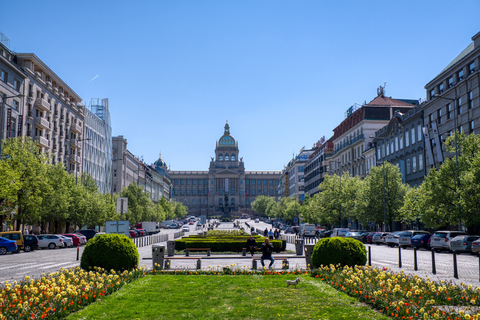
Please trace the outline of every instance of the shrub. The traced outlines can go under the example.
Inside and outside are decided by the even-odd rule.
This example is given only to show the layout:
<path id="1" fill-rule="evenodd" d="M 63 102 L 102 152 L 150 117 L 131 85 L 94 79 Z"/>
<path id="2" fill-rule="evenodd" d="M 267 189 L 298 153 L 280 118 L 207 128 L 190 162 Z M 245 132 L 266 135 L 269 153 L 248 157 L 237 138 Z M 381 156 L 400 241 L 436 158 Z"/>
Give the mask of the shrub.
<path id="1" fill-rule="evenodd" d="M 221 221 L 224 222 L 230 222 L 232 221 L 228 218 L 222 218 Z"/>
<path id="2" fill-rule="evenodd" d="M 118 271 L 131 270 L 137 267 L 139 262 L 139 254 L 134 242 L 123 234 L 100 234 L 89 240 L 83 252 L 81 259 L 81 269 L 90 270 L 97 266 L 105 269 Z"/>
<path id="3" fill-rule="evenodd" d="M 314 248 L 311 259 L 312 265 L 315 267 L 322 265 L 326 266 L 331 264 L 345 266 L 365 265 L 367 259 L 365 246 L 359 241 L 351 238 L 334 237 L 330 238 L 324 238 L 317 243 Z"/>

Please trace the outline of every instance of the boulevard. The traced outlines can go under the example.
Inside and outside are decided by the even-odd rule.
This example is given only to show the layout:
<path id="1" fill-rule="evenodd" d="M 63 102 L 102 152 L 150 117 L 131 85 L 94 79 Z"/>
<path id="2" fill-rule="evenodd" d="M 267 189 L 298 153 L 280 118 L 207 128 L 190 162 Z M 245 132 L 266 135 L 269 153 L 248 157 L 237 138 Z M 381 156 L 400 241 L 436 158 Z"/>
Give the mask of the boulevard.
<path id="1" fill-rule="evenodd" d="M 465 254 L 457 255 L 458 273 L 458 279 L 453 278 L 453 254 L 448 252 L 435 253 L 436 275 L 432 273 L 431 259 L 432 255 L 430 251 L 422 250 L 417 250 L 417 257 L 418 271 L 414 271 L 414 249 L 401 249 L 402 261 L 402 268 L 398 268 L 398 255 L 399 249 L 381 245 L 366 245 L 367 251 L 370 246 L 373 267 L 390 269 L 395 272 L 403 272 L 434 280 L 444 280 L 459 284 L 463 282 L 475 286 L 480 286 L 479 277 L 479 258 L 474 255 Z M 0 283 L 18 281 L 23 279 L 27 276 L 36 278 L 41 277 L 43 273 L 55 272 L 63 268 L 80 267 L 80 262 L 77 258 L 77 248 L 64 248 L 51 250 L 47 249 L 33 251 L 28 253 L 8 254 L 0 257 Z M 252 257 L 244 257 L 240 254 L 228 256 L 224 255 L 220 256 L 213 255 L 209 257 L 202 255 L 202 269 L 215 268 L 220 268 L 234 264 L 239 268 L 250 268 L 252 264 Z M 152 269 L 152 245 L 138 247 L 139 257 L 139 265 L 144 266 L 148 269 Z M 246 226 L 246 222 L 261 230 L 273 228 L 272 226 L 263 222 L 256 223 L 252 220 L 241 219 L 240 224 L 248 233 L 250 229 Z M 306 262 L 303 256 L 289 258 L 291 269 L 306 268 Z M 190 261 L 177 260 L 174 264 L 175 269 L 194 269 L 194 264 Z M 224 222 L 219 225 L 218 229 L 227 230 L 234 229 L 233 223 Z M 173 240 L 173 235 L 178 229 L 162 229 L 160 234 L 169 234 L 169 240 Z M 287 242 L 287 251 L 295 253 L 295 245 Z M 204 230 L 194 231 L 195 227 L 191 226 L 191 231 L 183 236 L 187 236 Z M 276 260 L 274 267 L 281 270 L 281 261 Z M 78 248 L 80 258 L 84 249 L 84 245 Z M 162 242 L 155 245 L 162 245 L 166 247 L 166 242 Z"/>

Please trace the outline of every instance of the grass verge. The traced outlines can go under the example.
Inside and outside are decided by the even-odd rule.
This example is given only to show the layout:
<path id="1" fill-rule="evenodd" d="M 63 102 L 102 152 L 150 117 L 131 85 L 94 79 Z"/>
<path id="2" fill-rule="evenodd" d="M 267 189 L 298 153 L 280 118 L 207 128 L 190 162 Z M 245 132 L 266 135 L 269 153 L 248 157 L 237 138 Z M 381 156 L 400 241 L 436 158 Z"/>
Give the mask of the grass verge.
<path id="1" fill-rule="evenodd" d="M 295 290 L 292 286 L 287 289 L 285 279 L 293 280 L 296 276 L 240 275 L 159 275 L 155 276 L 147 276 L 123 287 L 120 291 L 97 302 L 76 313 L 70 315 L 67 319 L 137 319 L 141 320 L 160 319 L 277 319 L 281 318 L 294 319 L 389 319 L 349 296 L 312 277 L 302 275 L 300 283 Z"/>

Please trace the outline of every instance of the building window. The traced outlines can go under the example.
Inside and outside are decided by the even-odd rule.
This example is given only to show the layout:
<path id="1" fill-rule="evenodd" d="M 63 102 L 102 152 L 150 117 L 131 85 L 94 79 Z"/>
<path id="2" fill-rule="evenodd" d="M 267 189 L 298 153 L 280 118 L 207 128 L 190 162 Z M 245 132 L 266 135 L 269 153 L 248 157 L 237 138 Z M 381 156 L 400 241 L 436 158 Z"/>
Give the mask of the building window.
<path id="1" fill-rule="evenodd" d="M 224 155 L 220 154 L 218 156 L 218 161 L 223 161 L 223 156 Z"/>
<path id="2" fill-rule="evenodd" d="M 460 126 L 458 130 L 459 130 L 459 133 L 463 133 L 463 126 Z"/>
<path id="3" fill-rule="evenodd" d="M 446 107 L 446 112 L 447 110 L 446 116 L 447 120 L 451 119 L 452 106 L 451 103 L 448 103 Z"/>
<path id="4" fill-rule="evenodd" d="M 381 159 L 381 151 L 379 147 L 377 150 L 377 159 Z"/>
<path id="5" fill-rule="evenodd" d="M 435 94 L 435 89 L 431 89 L 430 92 L 430 99 L 433 99 Z"/>
<path id="6" fill-rule="evenodd" d="M 223 194 L 223 188 L 220 187 L 219 190 L 218 194 L 219 192 L 219 195 L 221 195 Z"/>
<path id="7" fill-rule="evenodd" d="M 256 191 L 255 193 L 256 189 L 254 188 L 252 188 L 252 196 L 255 196 L 256 195 Z"/>
<path id="8" fill-rule="evenodd" d="M 453 85 L 453 77 L 450 77 L 448 80 L 448 86 L 450 89 Z"/>
<path id="9" fill-rule="evenodd" d="M 429 122 L 430 124 L 433 123 L 433 113 L 429 115 Z"/>
<path id="10" fill-rule="evenodd" d="M 475 62 L 473 62 L 469 64 L 469 73 L 471 74 L 475 72 Z"/>
<path id="11" fill-rule="evenodd" d="M 413 145 L 415 142 L 415 129 L 413 126 L 411 129 L 411 144 Z"/>
<path id="12" fill-rule="evenodd" d="M 418 167 L 419 171 L 422 171 L 423 169 L 423 154 L 419 154 L 418 157 Z"/>
<path id="13" fill-rule="evenodd" d="M 192 185 L 196 185 L 197 181 L 197 179 L 192 179 Z"/>
<path id="14" fill-rule="evenodd" d="M 174 181 L 175 185 L 179 185 L 179 179 L 175 179 Z"/>
<path id="15" fill-rule="evenodd" d="M 236 158 L 234 153 L 233 155 L 232 153 L 231 157 L 231 161 L 235 161 Z"/>
<path id="16" fill-rule="evenodd" d="M 207 196 L 208 194 L 208 188 L 205 188 L 204 191 L 204 195 Z"/>
<path id="17" fill-rule="evenodd" d="M 442 82 L 439 86 L 439 92 L 440 94 L 444 92 L 443 84 Z"/>
<path id="18" fill-rule="evenodd" d="M 192 190 L 192 195 L 195 196 L 196 196 L 196 190 L 194 187 Z"/>
<path id="19" fill-rule="evenodd" d="M 413 156 L 412 161 L 412 172 L 414 172 L 414 174 L 417 170 L 416 156 Z"/>
<path id="20" fill-rule="evenodd" d="M 410 174 L 410 164 L 411 160 L 409 159 L 407 159 L 406 164 L 407 168 L 406 169 L 407 174 Z"/>
<path id="21" fill-rule="evenodd" d="M 273 189 L 270 189 L 269 192 L 270 192 L 269 195 L 272 196 L 274 195 L 274 193 Z"/>
<path id="22" fill-rule="evenodd" d="M 438 109 L 437 112 L 437 118 L 438 124 L 441 124 L 442 122 L 442 114 L 441 109 Z"/>
<path id="23" fill-rule="evenodd" d="M 474 121 L 473 119 L 470 123 L 470 133 L 472 134 L 476 133 L 474 131 Z"/>
<path id="24" fill-rule="evenodd" d="M 18 110 L 19 110 L 19 102 L 14 100 L 13 101 L 13 107 L 12 105 L 13 109 Z"/>
<path id="25" fill-rule="evenodd" d="M 461 104 L 462 104 L 461 98 L 462 97 L 458 98 L 457 103 L 457 115 L 460 115 L 462 112 L 462 108 Z"/>
<path id="26" fill-rule="evenodd" d="M 394 149 L 394 142 L 393 139 L 390 143 L 391 154 L 392 153 L 393 155 Z"/>
<path id="27" fill-rule="evenodd" d="M 417 138 L 418 142 L 422 141 L 422 128 L 420 124 L 417 127 Z"/>
<path id="28" fill-rule="evenodd" d="M 180 195 L 183 196 L 184 194 L 184 188 L 181 188 L 180 191 Z"/>
<path id="29" fill-rule="evenodd" d="M 250 195 L 249 188 L 246 188 L 245 191 L 246 192 L 246 196 L 249 196 Z"/>
<path id="30" fill-rule="evenodd" d="M 20 89 L 20 82 L 16 79 L 15 78 L 13 82 L 14 86 L 14 89 L 17 91 L 21 90 Z"/>
<path id="31" fill-rule="evenodd" d="M 185 185 L 185 180 L 183 179 L 181 179 L 180 182 L 181 185 Z"/>
<path id="32" fill-rule="evenodd" d="M 0 77 L 1 81 L 5 82 L 6 84 L 8 80 L 8 74 L 5 70 L 1 69 L 0 70 Z"/>
<path id="33" fill-rule="evenodd" d="M 235 193 L 235 189 L 233 186 L 231 189 L 231 195 L 234 195 Z"/>
<path id="34" fill-rule="evenodd" d="M 461 70 L 457 73 L 458 77 L 458 80 L 461 81 L 464 79 L 463 70 Z"/>
<path id="35" fill-rule="evenodd" d="M 405 146 L 408 147 L 410 142 L 409 132 L 408 129 L 405 133 Z"/>
<path id="36" fill-rule="evenodd" d="M 186 182 L 187 185 L 190 185 L 191 184 L 191 180 L 189 179 L 187 179 Z"/>
<path id="37" fill-rule="evenodd" d="M 468 94 L 468 99 L 469 109 L 472 109 L 473 107 L 473 93 L 471 90 Z"/>
<path id="38" fill-rule="evenodd" d="M 386 151 L 386 156 L 389 156 L 390 152 L 390 150 L 388 142 L 386 144 L 386 149 L 385 147 Z"/>
<path id="39" fill-rule="evenodd" d="M 250 185 L 250 179 L 245 179 L 245 183 L 246 185 Z"/>
<path id="40" fill-rule="evenodd" d="M 403 135 L 400 135 L 399 142 L 399 146 L 400 150 L 403 149 Z"/>
<path id="41" fill-rule="evenodd" d="M 229 156 L 227 153 L 225 156 L 225 161 L 229 161 Z"/>
<path id="42" fill-rule="evenodd" d="M 398 137 L 395 137 L 395 152 L 396 152 L 400 149 L 398 148 L 399 146 L 398 141 Z"/>

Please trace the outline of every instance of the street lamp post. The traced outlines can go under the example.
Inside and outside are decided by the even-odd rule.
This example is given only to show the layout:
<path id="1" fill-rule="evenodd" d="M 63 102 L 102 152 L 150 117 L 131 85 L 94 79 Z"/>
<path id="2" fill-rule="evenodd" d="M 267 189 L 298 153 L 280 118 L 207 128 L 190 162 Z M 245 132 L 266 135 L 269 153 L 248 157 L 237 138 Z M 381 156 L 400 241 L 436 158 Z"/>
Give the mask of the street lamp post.
<path id="1" fill-rule="evenodd" d="M 1 148 L 2 142 L 4 138 L 3 136 L 4 126 L 3 127 L 4 120 L 3 116 L 6 104 L 6 100 L 12 98 L 21 98 L 25 96 L 22 94 L 17 94 L 19 95 L 9 96 L 0 96 L 2 99 L 0 119 L 0 151 L 1 153 Z"/>

